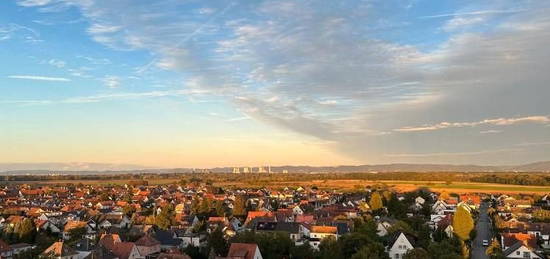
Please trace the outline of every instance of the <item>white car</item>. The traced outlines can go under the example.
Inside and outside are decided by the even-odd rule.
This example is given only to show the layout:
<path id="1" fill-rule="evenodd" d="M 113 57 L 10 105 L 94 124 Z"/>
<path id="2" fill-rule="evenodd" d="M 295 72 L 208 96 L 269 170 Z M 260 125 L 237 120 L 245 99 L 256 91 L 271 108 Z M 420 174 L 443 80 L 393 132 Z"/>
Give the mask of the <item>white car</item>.
<path id="1" fill-rule="evenodd" d="M 483 240 L 482 243 L 483 246 L 488 246 L 489 245 L 489 241 L 487 240 Z"/>

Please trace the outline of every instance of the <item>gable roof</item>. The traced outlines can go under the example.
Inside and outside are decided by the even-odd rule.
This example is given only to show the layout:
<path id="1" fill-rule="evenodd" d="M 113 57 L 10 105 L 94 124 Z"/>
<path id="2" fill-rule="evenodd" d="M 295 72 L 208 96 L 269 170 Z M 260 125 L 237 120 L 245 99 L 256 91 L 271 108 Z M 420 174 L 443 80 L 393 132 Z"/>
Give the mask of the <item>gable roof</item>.
<path id="1" fill-rule="evenodd" d="M 131 254 L 131 253 L 135 246 L 135 244 L 131 242 L 120 242 L 115 245 L 111 252 L 119 257 L 121 258 L 119 259 L 128 259 Z"/>
<path id="2" fill-rule="evenodd" d="M 42 254 L 45 255 L 64 256 L 67 256 L 79 254 L 76 251 L 64 243 L 65 242 L 59 241 L 61 242 L 56 242 L 46 249 Z"/>
<path id="3" fill-rule="evenodd" d="M 257 244 L 249 243 L 232 243 L 228 253 L 227 258 L 236 258 L 249 259 L 253 259 L 256 251 L 258 248 Z"/>
<path id="4" fill-rule="evenodd" d="M 414 236 L 407 234 L 404 233 L 399 231 L 399 232 L 394 233 L 390 238 L 389 241 L 389 248 L 392 248 L 397 240 L 399 239 L 399 237 L 403 235 L 407 241 L 411 244 L 411 246 L 415 247 L 415 243 L 416 239 Z"/>

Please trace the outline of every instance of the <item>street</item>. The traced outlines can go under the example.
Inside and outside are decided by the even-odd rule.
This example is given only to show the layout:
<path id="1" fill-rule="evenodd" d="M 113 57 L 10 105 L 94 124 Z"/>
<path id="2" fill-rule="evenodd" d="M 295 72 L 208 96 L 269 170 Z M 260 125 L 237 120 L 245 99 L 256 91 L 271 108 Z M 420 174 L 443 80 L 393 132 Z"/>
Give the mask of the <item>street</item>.
<path id="1" fill-rule="evenodd" d="M 488 203 L 483 202 L 480 207 L 478 220 L 476 224 L 477 235 L 472 245 L 472 249 L 471 253 L 472 259 L 487 259 L 490 257 L 485 254 L 486 249 L 481 242 L 484 240 L 489 240 L 489 243 L 491 243 L 492 234 L 491 230 L 492 226 L 490 219 L 487 213 Z"/>

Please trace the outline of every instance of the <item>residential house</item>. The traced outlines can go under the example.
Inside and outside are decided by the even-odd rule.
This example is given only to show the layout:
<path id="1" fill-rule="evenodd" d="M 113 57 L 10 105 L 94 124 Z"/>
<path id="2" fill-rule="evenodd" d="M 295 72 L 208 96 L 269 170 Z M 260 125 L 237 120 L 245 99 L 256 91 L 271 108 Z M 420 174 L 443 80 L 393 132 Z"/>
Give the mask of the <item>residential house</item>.
<path id="1" fill-rule="evenodd" d="M 387 251 L 390 258 L 395 259 L 400 259 L 410 250 L 414 249 L 415 239 L 411 236 L 407 234 L 401 232 L 397 232 L 391 238 L 387 247 Z"/>

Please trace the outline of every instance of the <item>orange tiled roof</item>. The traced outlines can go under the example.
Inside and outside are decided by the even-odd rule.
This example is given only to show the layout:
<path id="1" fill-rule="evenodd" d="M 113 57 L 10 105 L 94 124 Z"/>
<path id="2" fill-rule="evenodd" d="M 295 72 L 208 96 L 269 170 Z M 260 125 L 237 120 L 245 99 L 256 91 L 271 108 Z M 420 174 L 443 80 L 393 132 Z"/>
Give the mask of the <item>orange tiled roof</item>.
<path id="1" fill-rule="evenodd" d="M 331 233 L 336 234 L 337 232 L 337 228 L 333 226 L 312 226 L 311 231 L 311 232 L 320 233 Z"/>

